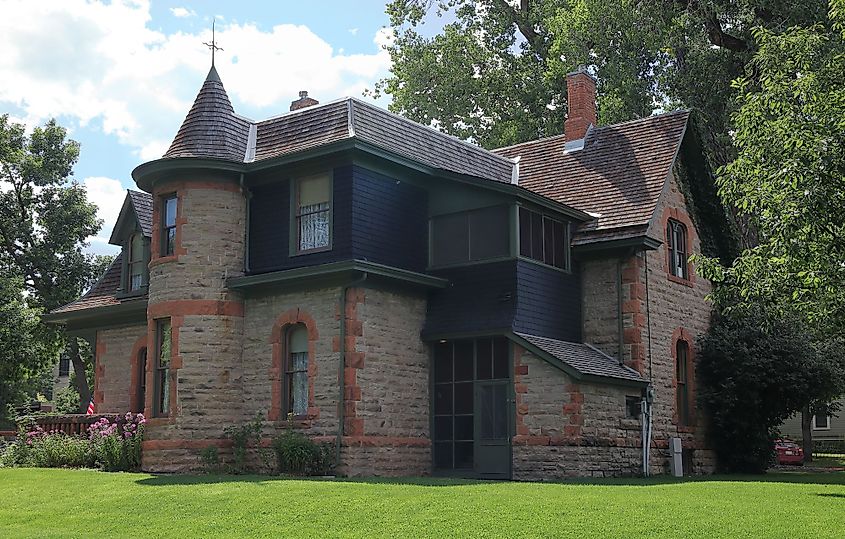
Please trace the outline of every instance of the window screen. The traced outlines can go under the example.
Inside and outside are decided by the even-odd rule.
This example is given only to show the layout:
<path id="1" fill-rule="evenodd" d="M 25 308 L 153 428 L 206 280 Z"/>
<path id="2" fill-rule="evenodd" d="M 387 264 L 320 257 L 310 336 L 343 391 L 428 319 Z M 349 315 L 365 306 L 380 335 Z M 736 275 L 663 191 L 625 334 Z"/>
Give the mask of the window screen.
<path id="1" fill-rule="evenodd" d="M 433 266 L 440 266 L 484 260 L 506 256 L 510 253 L 510 223 L 509 208 L 505 206 L 496 206 L 452 214 L 439 216 L 432 218 L 432 251 L 431 262 Z"/>

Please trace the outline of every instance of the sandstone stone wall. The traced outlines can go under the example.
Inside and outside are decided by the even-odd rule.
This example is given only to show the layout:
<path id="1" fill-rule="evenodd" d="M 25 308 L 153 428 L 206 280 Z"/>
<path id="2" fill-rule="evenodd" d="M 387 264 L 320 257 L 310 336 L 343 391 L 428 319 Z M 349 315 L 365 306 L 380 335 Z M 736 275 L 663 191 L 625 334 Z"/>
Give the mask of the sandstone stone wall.
<path id="1" fill-rule="evenodd" d="M 692 449 L 693 473 L 712 473 L 715 464 L 714 455 L 707 445 L 706 419 L 699 404 L 692 408 L 693 427 L 678 426 L 675 401 L 675 347 L 678 337 L 688 341 L 694 366 L 697 337 L 708 330 L 712 306 L 705 298 L 712 288 L 708 281 L 696 275 L 694 265 L 689 266 L 690 279 L 685 283 L 669 274 L 667 249 L 664 245 L 656 251 L 647 253 L 640 263 L 640 278 L 644 283 L 646 268 L 648 273 L 649 304 L 652 356 L 651 371 L 655 390 L 654 421 L 654 436 L 657 447 L 654 465 L 661 471 L 668 472 L 668 437 L 682 437 L 684 447 Z M 692 252 L 701 253 L 700 239 L 687 209 L 684 196 L 673 175 L 660 201 L 648 235 L 665 241 L 666 220 L 671 217 L 677 219 L 686 225 Z M 695 368 L 689 372 L 695 386 Z M 642 331 L 642 342 L 646 342 L 648 332 Z"/>
<path id="2" fill-rule="evenodd" d="M 641 472 L 642 460 L 640 421 L 626 417 L 625 398 L 629 395 L 639 397 L 640 389 L 603 384 L 578 383 L 558 369 L 530 353 L 515 346 L 515 386 L 517 402 L 516 434 L 513 445 L 513 478 L 520 480 L 550 480 L 568 477 L 589 476 L 602 477 L 635 475 Z"/>
<path id="3" fill-rule="evenodd" d="M 95 352 L 95 384 L 93 396 L 97 413 L 124 413 L 129 411 L 132 404 L 132 391 L 136 389 L 132 385 L 133 368 L 135 364 L 135 355 L 139 352 L 138 341 L 145 341 L 147 330 L 146 325 L 141 324 L 130 326 L 99 330 L 96 335 Z"/>
<path id="4" fill-rule="evenodd" d="M 711 307 L 704 297 L 710 292 L 710 283 L 696 275 L 693 265 L 689 266 L 689 279 L 680 279 L 669 274 L 668 249 L 665 244 L 666 224 L 669 217 L 680 221 L 687 226 L 689 250 L 693 253 L 700 253 L 700 241 L 693 221 L 688 212 L 684 196 L 673 175 L 661 196 L 648 235 L 665 243 L 658 250 L 640 253 L 621 259 L 622 310 L 623 325 L 622 346 L 624 362 L 652 380 L 655 391 L 652 462 L 652 473 L 669 473 L 668 442 L 670 437 L 681 437 L 685 448 L 691 449 L 692 473 L 707 473 L 714 469 L 713 453 L 707 448 L 704 415 L 694 408 L 694 426 L 678 426 L 675 398 L 675 346 L 679 338 L 688 341 L 694 371 L 696 338 L 708 329 Z M 619 337 L 617 311 L 616 258 L 584 262 L 584 339 L 616 358 L 619 354 Z"/>
<path id="5" fill-rule="evenodd" d="M 143 450 L 142 469 L 160 471 L 183 471 L 195 468 L 197 464 L 196 453 L 208 444 L 222 443 L 222 432 L 225 427 L 240 423 L 243 417 L 242 360 L 244 321 L 244 307 L 241 295 L 226 288 L 226 278 L 243 274 L 245 217 L 246 203 L 238 185 L 234 182 L 189 180 L 168 183 L 154 188 L 154 203 L 147 330 L 149 347 L 147 402 L 145 408 L 149 420 Z M 153 418 L 156 321 L 168 317 L 172 326 L 171 395 L 169 416 Z M 174 255 L 160 256 L 160 197 L 173 192 L 177 194 L 176 242 Z"/>

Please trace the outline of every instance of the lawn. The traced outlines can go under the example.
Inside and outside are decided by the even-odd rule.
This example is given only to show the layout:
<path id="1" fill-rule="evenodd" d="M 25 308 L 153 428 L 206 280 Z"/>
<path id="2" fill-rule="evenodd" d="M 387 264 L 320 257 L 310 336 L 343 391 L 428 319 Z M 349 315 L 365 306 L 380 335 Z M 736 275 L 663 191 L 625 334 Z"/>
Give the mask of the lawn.
<path id="1" fill-rule="evenodd" d="M 547 484 L 420 479 L 400 480 L 298 480 L 264 477 L 198 476 L 153 476 L 146 474 L 111 474 L 86 470 L 0 469 L 0 537 L 148 537 L 159 538 L 226 537 L 620 537 L 707 538 L 734 537 L 797 538 L 845 537 L 845 473 L 811 474 L 791 473 L 752 477 L 716 477 L 687 481 L 664 479 L 605 480 Z"/>

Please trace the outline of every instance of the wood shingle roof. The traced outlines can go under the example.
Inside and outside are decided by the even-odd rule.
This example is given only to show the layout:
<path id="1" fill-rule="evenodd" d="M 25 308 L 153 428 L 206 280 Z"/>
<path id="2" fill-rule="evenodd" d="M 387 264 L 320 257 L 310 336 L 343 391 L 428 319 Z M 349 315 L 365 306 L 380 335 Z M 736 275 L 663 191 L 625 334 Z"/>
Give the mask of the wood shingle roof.
<path id="1" fill-rule="evenodd" d="M 566 151 L 566 142 L 563 135 L 538 140 L 496 150 L 498 154 L 512 158 L 520 157 L 519 184 L 527 189 L 595 216 L 595 220 L 582 224 L 575 238 L 575 244 L 642 235 L 654 212 L 684 135 L 689 115 L 688 111 L 679 111 L 623 123 L 591 129 L 585 138 L 583 149 Z"/>

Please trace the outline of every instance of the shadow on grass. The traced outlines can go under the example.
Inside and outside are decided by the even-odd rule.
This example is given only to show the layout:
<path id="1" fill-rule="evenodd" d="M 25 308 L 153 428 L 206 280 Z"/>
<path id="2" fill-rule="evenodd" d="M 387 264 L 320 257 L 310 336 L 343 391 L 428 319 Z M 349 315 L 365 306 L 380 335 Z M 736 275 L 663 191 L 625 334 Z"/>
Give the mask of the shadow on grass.
<path id="1" fill-rule="evenodd" d="M 176 475 L 162 474 L 137 480 L 137 484 L 145 486 L 162 486 L 237 483 L 261 484 L 270 482 L 293 481 L 323 483 L 341 483 L 398 486 L 447 487 L 473 485 L 487 485 L 503 482 L 455 478 L 429 477 L 363 477 L 348 478 L 344 477 L 312 477 L 261 475 Z"/>
<path id="2" fill-rule="evenodd" d="M 845 494 L 839 493 L 818 493 L 817 496 L 824 497 L 838 498 L 842 498 L 845 499 Z"/>
<path id="3" fill-rule="evenodd" d="M 396 486 L 439 487 L 472 486 L 487 486 L 495 484 L 531 484 L 505 481 L 435 477 L 402 477 L 398 478 L 368 477 L 345 478 L 341 477 L 308 477 L 261 475 L 156 475 L 136 481 L 141 486 L 165 486 L 234 483 L 258 484 L 283 481 L 301 481 Z M 845 485 L 845 473 L 818 473 L 787 472 L 758 475 L 733 475 L 697 476 L 678 478 L 669 476 L 617 478 L 576 478 L 564 480 L 532 483 L 539 486 L 567 485 L 574 486 L 621 486 L 652 487 L 672 485 L 731 482 L 764 483 L 782 483 L 832 485 Z M 837 493 L 835 497 L 845 497 Z"/>

